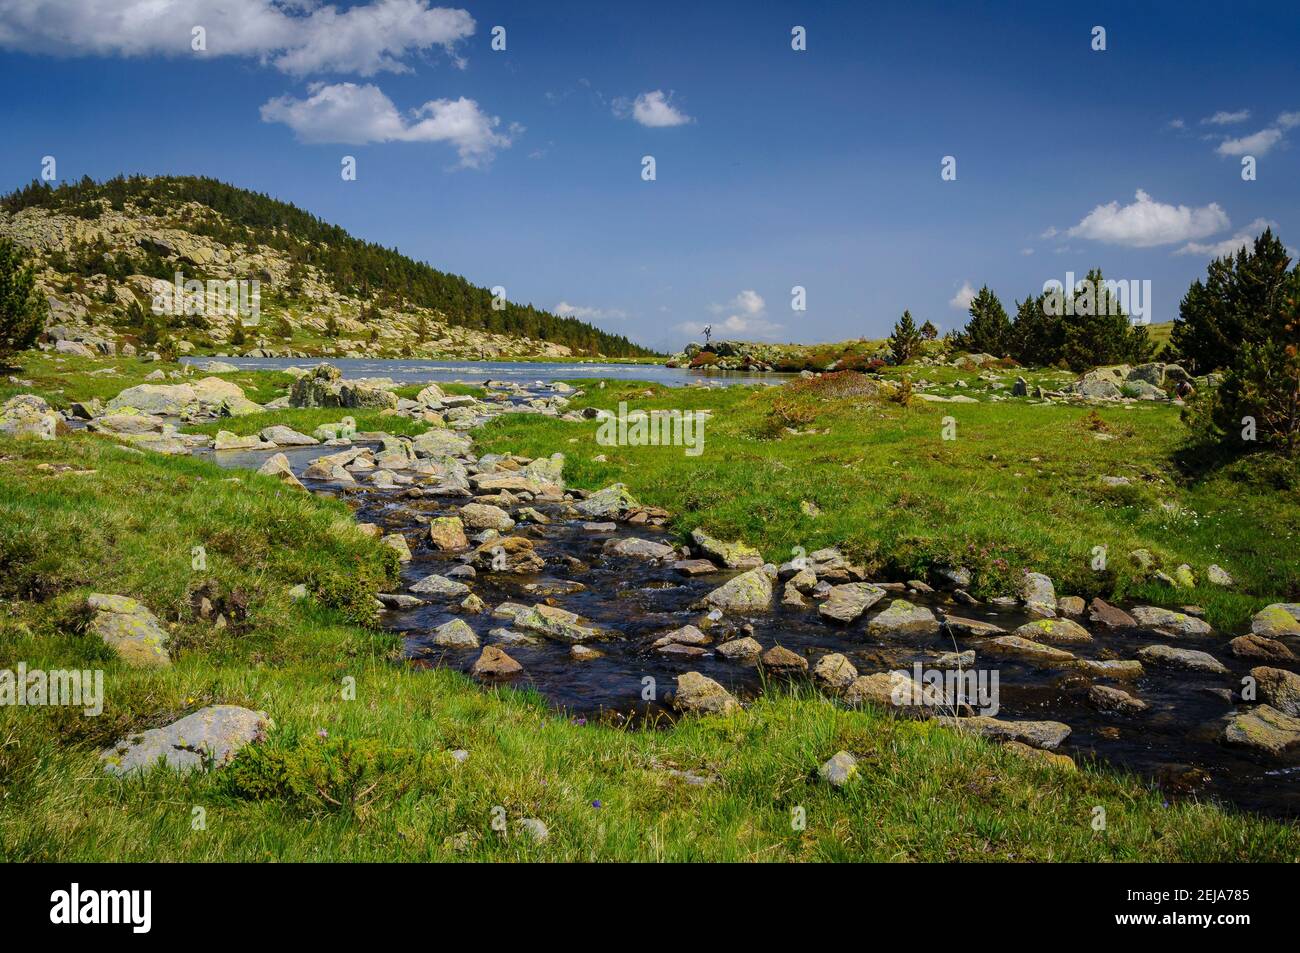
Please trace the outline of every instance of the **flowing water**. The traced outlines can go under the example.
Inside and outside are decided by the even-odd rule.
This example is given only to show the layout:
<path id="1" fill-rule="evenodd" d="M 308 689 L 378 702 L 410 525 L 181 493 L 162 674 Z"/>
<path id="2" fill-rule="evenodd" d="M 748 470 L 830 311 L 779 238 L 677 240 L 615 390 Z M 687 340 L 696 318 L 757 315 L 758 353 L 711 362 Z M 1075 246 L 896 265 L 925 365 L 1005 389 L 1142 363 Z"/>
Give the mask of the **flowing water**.
<path id="1" fill-rule="evenodd" d="M 490 380 L 524 384 L 590 378 L 643 381 L 670 386 L 695 385 L 719 386 L 737 384 L 778 383 L 796 375 L 772 372 L 714 371 L 673 368 L 652 364 L 631 364 L 600 362 L 510 362 L 398 359 L 329 359 L 329 363 L 339 368 L 345 378 L 387 378 L 399 383 L 458 382 L 477 384 Z M 289 367 L 310 367 L 320 362 L 320 358 L 265 358 L 226 357 L 214 359 L 247 370 L 282 370 Z M 183 358 L 183 362 L 201 368 L 214 358 Z"/>
<path id="2" fill-rule="evenodd" d="M 1133 659 L 1144 645 L 1167 644 L 1210 652 L 1230 670 L 1228 676 L 1145 667 L 1145 675 L 1133 682 L 1097 681 L 1127 690 L 1150 705 L 1146 711 L 1130 716 L 1098 711 L 1087 700 L 1091 680 L 1081 674 L 983 654 L 978 640 L 942 634 L 931 637 L 875 637 L 866 632 L 867 620 L 890 602 L 889 597 L 848 626 L 827 624 L 814 607 L 792 610 L 779 605 L 779 584 L 772 612 L 723 617 L 710 631 L 714 646 L 734 636 L 752 635 L 765 649 L 778 644 L 806 657 L 813 666 L 824 653 L 843 653 L 863 675 L 934 662 L 940 653 L 974 648 L 977 669 L 998 671 L 1000 719 L 1062 721 L 1073 729 L 1062 751 L 1081 761 L 1096 757 L 1154 779 L 1171 797 L 1208 796 L 1275 816 L 1300 817 L 1300 768 L 1267 763 L 1218 741 L 1223 717 L 1235 710 L 1232 694 L 1251 667 L 1262 664 L 1295 668 L 1295 664 L 1237 660 L 1226 650 L 1227 634 L 1172 639 L 1144 630 L 1119 631 L 1091 625 L 1092 643 L 1064 647 L 1085 659 Z M 489 630 L 511 627 L 511 620 L 490 615 L 503 601 L 530 605 L 547 601 L 578 614 L 597 627 L 617 630 L 619 638 L 592 644 L 604 655 L 584 662 L 572 659 L 568 644 L 542 640 L 539 644 L 502 646 L 525 669 L 510 684 L 531 688 L 574 717 L 620 716 L 651 719 L 671 715 L 659 700 L 673 690 L 676 676 L 693 669 L 713 678 L 744 700 L 764 690 L 757 663 L 728 660 L 713 653 L 692 659 L 664 656 L 649 646 L 659 636 L 703 617 L 692 604 L 736 573 L 725 571 L 694 577 L 682 575 L 670 564 L 604 554 L 602 547 L 610 539 L 630 537 L 673 543 L 661 528 L 621 524 L 612 532 L 593 532 L 567 513 L 566 503 L 531 503 L 553 520 L 548 524 L 521 523 L 511 534 L 529 537 L 547 565 L 541 573 L 522 575 L 479 571 L 475 579 L 463 579 L 489 608 L 481 616 L 459 611 L 454 602 L 434 602 L 384 615 L 384 624 L 402 637 L 410 664 L 445 666 L 468 672 L 479 651 L 435 647 L 430 639 L 434 628 L 457 617 L 466 621 L 485 645 L 496 642 Z M 341 496 L 354 508 L 357 519 L 406 536 L 414 557 L 402 570 L 403 586 L 463 564 L 458 554 L 441 554 L 427 544 L 427 523 L 433 517 L 457 514 L 465 499 L 411 495 L 405 487 L 339 486 L 304 480 L 311 489 Z M 956 606 L 945 593 L 906 593 L 907 600 L 947 614 L 991 622 L 1010 632 L 1030 618 L 1017 609 Z M 222 466 L 258 468 L 271 452 L 231 451 L 211 454 Z M 310 460 L 339 448 L 313 447 L 284 450 L 299 477 Z"/>

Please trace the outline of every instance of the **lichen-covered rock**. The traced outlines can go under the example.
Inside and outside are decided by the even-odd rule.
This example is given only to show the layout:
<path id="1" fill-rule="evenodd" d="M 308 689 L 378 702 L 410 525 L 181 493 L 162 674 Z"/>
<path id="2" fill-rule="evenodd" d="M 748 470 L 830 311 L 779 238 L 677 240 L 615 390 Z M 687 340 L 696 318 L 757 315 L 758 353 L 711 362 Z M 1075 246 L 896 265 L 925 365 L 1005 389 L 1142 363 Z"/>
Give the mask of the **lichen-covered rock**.
<path id="1" fill-rule="evenodd" d="M 125 596 L 98 593 L 89 595 L 86 605 L 94 614 L 89 624 L 89 630 L 114 649 L 125 662 L 134 667 L 164 667 L 171 664 L 168 648 L 169 636 L 152 613 L 137 600 Z"/>
<path id="2" fill-rule="evenodd" d="M 857 669 L 847 657 L 838 653 L 830 653 L 821 657 L 813 668 L 813 676 L 816 681 L 834 691 L 840 691 L 848 688 L 858 676 Z"/>
<path id="3" fill-rule="evenodd" d="M 1002 743 L 1003 749 L 1013 753 L 1019 757 L 1069 772 L 1077 772 L 1077 766 L 1073 759 L 1066 755 L 1031 746 L 1015 740 Z"/>
<path id="4" fill-rule="evenodd" d="M 1278 759 L 1300 753 L 1300 718 L 1286 714 L 1268 705 L 1259 705 L 1229 716 L 1221 737 L 1225 743 L 1247 748 L 1259 754 Z"/>
<path id="5" fill-rule="evenodd" d="M 277 453 L 266 460 L 257 472 L 261 474 L 273 477 L 294 488 L 305 490 L 305 486 L 295 476 L 285 454 Z"/>
<path id="6" fill-rule="evenodd" d="M 762 653 L 761 643 L 751 637 L 742 637 L 719 644 L 715 649 L 716 654 L 731 660 L 750 660 L 757 659 Z"/>
<path id="7" fill-rule="evenodd" d="M 616 483 L 592 494 L 587 498 L 577 503 L 575 508 L 584 516 L 593 519 L 620 519 L 640 505 L 623 483 Z"/>
<path id="8" fill-rule="evenodd" d="M 843 623 L 853 622 L 885 596 L 885 590 L 868 583 L 846 583 L 831 588 L 828 598 L 819 605 L 818 612 L 824 618 Z"/>
<path id="9" fill-rule="evenodd" d="M 477 648 L 479 644 L 478 637 L 470 626 L 461 619 L 454 619 L 437 627 L 433 632 L 432 641 L 434 645 L 447 648 Z"/>
<path id="10" fill-rule="evenodd" d="M 380 544 L 388 546 L 398 553 L 399 561 L 403 563 L 410 562 L 412 558 L 412 554 L 408 544 L 404 537 L 400 534 L 395 533 L 383 536 L 380 540 Z"/>
<path id="11" fill-rule="evenodd" d="M 410 591 L 429 597 L 448 600 L 462 598 L 470 592 L 469 586 L 438 574 L 431 574 L 410 585 Z"/>
<path id="12" fill-rule="evenodd" d="M 506 511 L 494 505 L 478 503 L 468 503 L 460 509 L 460 517 L 465 526 L 473 530 L 492 529 L 503 533 L 508 532 L 515 527 L 515 522 Z"/>
<path id="13" fill-rule="evenodd" d="M 1289 716 L 1300 717 L 1300 675 L 1290 671 L 1272 667 L 1261 666 L 1252 669 L 1250 675 L 1256 680 L 1257 699 Z"/>
<path id="14" fill-rule="evenodd" d="M 1246 634 L 1232 639 L 1229 643 L 1229 649 L 1235 657 L 1249 659 L 1279 661 L 1296 661 L 1296 656 L 1282 641 L 1255 634 Z"/>
<path id="15" fill-rule="evenodd" d="M 314 445 L 320 442 L 315 438 L 301 433 L 283 425 L 277 425 L 264 428 L 260 432 L 261 439 L 279 446 L 303 446 Z"/>
<path id="16" fill-rule="evenodd" d="M 730 569 L 750 569 L 760 567 L 763 563 L 762 554 L 756 549 L 741 542 L 726 542 L 713 537 L 700 527 L 692 531 L 692 541 L 696 549 L 704 556 Z"/>
<path id="17" fill-rule="evenodd" d="M 764 668 L 775 673 L 784 674 L 806 671 L 809 666 L 806 658 L 784 647 L 777 645 L 764 652 L 761 659 Z"/>
<path id="18" fill-rule="evenodd" d="M 436 549 L 443 552 L 454 552 L 468 548 L 469 542 L 464 529 L 464 525 L 459 517 L 446 516 L 433 518 L 429 524 L 429 539 L 432 546 Z"/>
<path id="19" fill-rule="evenodd" d="M 1151 628 L 1171 636 L 1193 636 L 1210 634 L 1213 630 L 1211 626 L 1203 620 L 1183 613 L 1158 607 L 1140 606 L 1133 609 L 1132 615 L 1138 625 Z"/>
<path id="20" fill-rule="evenodd" d="M 1080 659 L 1073 663 L 1074 668 L 1094 677 L 1111 678 L 1119 680 L 1134 680 L 1143 676 L 1145 671 L 1140 661 L 1134 660 L 1102 660 Z"/>
<path id="21" fill-rule="evenodd" d="M 649 560 L 661 560 L 673 558 L 676 552 L 671 546 L 649 540 L 634 538 L 615 539 L 607 540 L 602 548 L 603 552 L 610 555 Z"/>
<path id="22" fill-rule="evenodd" d="M 515 627 L 537 632 L 551 639 L 572 644 L 579 644 L 597 640 L 607 637 L 606 633 L 598 629 L 580 624 L 578 614 L 566 610 L 540 603 L 516 613 L 514 617 Z"/>
<path id="23" fill-rule="evenodd" d="M 1300 603 L 1279 603 L 1270 605 L 1261 610 L 1253 617 L 1251 629 L 1253 634 L 1271 638 L 1291 637 L 1300 636 Z"/>
<path id="24" fill-rule="evenodd" d="M 1226 674 L 1228 670 L 1217 659 L 1205 652 L 1177 648 L 1161 645 L 1143 647 L 1137 654 L 1142 662 L 1159 667 L 1216 674 Z"/>
<path id="25" fill-rule="evenodd" d="M 1143 712 L 1149 707 L 1147 703 L 1124 691 L 1110 686 L 1094 685 L 1089 690 L 1088 699 L 1098 710 L 1131 715 Z"/>
<path id="26" fill-rule="evenodd" d="M 773 593 L 773 583 L 776 577 L 776 567 L 770 563 L 736 576 L 704 597 L 700 605 L 729 612 L 765 611 L 770 609 Z"/>
<path id="27" fill-rule="evenodd" d="M 688 713 L 705 714 L 730 713 L 740 708 L 740 703 L 719 683 L 697 672 L 688 672 L 677 677 L 673 703 L 680 710 Z"/>
<path id="28" fill-rule="evenodd" d="M 847 751 L 839 751 L 819 767 L 818 774 L 823 780 L 835 787 L 842 787 L 849 783 L 858 774 L 858 766 L 857 759 Z"/>
<path id="29" fill-rule="evenodd" d="M 984 638 L 1002 635 L 1006 635 L 1006 630 L 996 624 L 952 615 L 945 615 L 942 626 L 951 634 L 965 638 Z"/>
<path id="30" fill-rule="evenodd" d="M 939 622 L 928 608 L 917 606 L 905 600 L 896 599 L 883 611 L 869 621 L 867 627 L 868 634 L 878 637 L 922 637 L 936 635 L 939 631 Z"/>
<path id="31" fill-rule="evenodd" d="M 12 437 L 34 437 L 44 440 L 53 440 L 61 434 L 67 433 L 68 429 L 61 416 L 42 398 L 36 395 L 23 394 L 14 396 L 0 405 L 0 434 Z"/>
<path id="32" fill-rule="evenodd" d="M 100 758 L 106 773 L 117 776 L 148 770 L 161 762 L 170 768 L 182 772 L 220 768 L 229 762 L 242 747 L 264 739 L 272 724 L 265 712 L 228 705 L 206 707 L 167 726 L 131 735 L 101 752 Z"/>
<path id="33" fill-rule="evenodd" d="M 1012 634 L 1018 637 L 1048 644 L 1084 644 L 1092 641 L 1092 635 L 1079 624 L 1064 618 L 1042 618 L 1027 623 L 1017 628 Z"/>
<path id="34" fill-rule="evenodd" d="M 158 384 L 141 384 L 122 391 L 105 405 L 106 413 L 111 413 L 132 408 L 142 413 L 164 416 L 179 416 L 197 409 L 199 402 L 193 386 L 186 384 L 170 385 Z"/>
<path id="35" fill-rule="evenodd" d="M 1053 583 L 1050 577 L 1042 573 L 1026 572 L 1021 579 L 1020 594 L 1028 611 L 1049 618 L 1056 616 L 1056 605 L 1057 601 Z"/>
<path id="36" fill-rule="evenodd" d="M 1017 657 L 1039 664 L 1052 665 L 1068 663 L 1075 660 L 1075 656 L 1070 652 L 1015 635 L 994 637 L 981 644 L 982 651 L 997 655 Z"/>

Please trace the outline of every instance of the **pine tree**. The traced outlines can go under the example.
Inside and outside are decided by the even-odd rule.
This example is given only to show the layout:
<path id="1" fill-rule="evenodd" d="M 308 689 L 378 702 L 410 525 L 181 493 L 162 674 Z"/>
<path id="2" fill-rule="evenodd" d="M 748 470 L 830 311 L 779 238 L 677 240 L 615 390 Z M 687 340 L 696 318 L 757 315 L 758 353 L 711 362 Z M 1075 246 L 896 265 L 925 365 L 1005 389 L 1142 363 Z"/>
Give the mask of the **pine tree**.
<path id="1" fill-rule="evenodd" d="M 20 248 L 9 239 L 0 239 L 0 362 L 6 361 L 11 356 L 32 346 L 43 327 L 48 311 L 48 303 L 36 289 L 33 268 L 27 264 Z"/>
<path id="2" fill-rule="evenodd" d="M 1029 297 L 1017 304 L 1017 311 L 1010 335 L 1010 354 L 1019 363 L 1032 366 L 1053 366 L 1060 360 L 1064 338 L 1064 326 L 1060 316 L 1048 313 L 1047 296 L 1041 293 L 1037 298 Z"/>
<path id="3" fill-rule="evenodd" d="M 919 350 L 922 340 L 921 334 L 917 329 L 909 310 L 905 310 L 902 316 L 896 324 L 889 339 L 889 343 L 893 356 L 895 365 L 904 365 Z"/>
<path id="4" fill-rule="evenodd" d="M 938 339 L 938 328 L 928 319 L 921 325 L 920 332 L 922 338 L 927 341 L 932 341 Z"/>
<path id="5" fill-rule="evenodd" d="M 1002 304 L 994 293 L 985 284 L 972 301 L 969 309 L 970 319 L 963 331 L 954 336 L 954 345 L 960 349 L 975 353 L 986 353 L 998 357 L 1008 356 L 1009 350 L 1011 323 Z"/>
<path id="6" fill-rule="evenodd" d="M 1249 247 L 1242 248 L 1238 253 L 1214 260 L 1208 267 L 1205 281 L 1195 280 L 1182 300 L 1171 334 L 1171 344 L 1195 373 L 1202 374 L 1233 365 L 1236 351 L 1245 342 L 1263 342 L 1263 328 L 1272 325 L 1288 276 L 1289 257 L 1283 243 L 1267 228 Z"/>
<path id="7" fill-rule="evenodd" d="M 1065 294 L 1073 295 L 1073 314 L 1063 314 L 1064 332 L 1062 357 L 1072 370 L 1083 371 L 1093 367 L 1122 363 L 1129 359 L 1131 326 L 1128 316 L 1119 302 L 1112 299 L 1100 269 L 1092 269 L 1075 289 L 1065 289 Z"/>

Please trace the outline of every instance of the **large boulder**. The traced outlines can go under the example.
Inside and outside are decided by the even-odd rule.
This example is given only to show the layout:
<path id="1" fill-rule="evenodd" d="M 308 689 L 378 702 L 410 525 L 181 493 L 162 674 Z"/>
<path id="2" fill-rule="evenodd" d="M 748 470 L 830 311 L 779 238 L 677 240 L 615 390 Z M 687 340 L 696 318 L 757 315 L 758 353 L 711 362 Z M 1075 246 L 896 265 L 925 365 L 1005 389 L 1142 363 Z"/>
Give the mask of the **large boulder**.
<path id="1" fill-rule="evenodd" d="M 339 369 L 324 362 L 295 381 L 290 392 L 290 405 L 294 407 L 330 407 L 396 409 L 399 399 L 391 391 L 362 382 L 344 380 Z"/>
<path id="2" fill-rule="evenodd" d="M 197 409 L 199 401 L 193 387 L 188 384 L 143 384 L 124 389 L 104 406 L 107 414 L 132 408 L 140 413 L 164 416 L 181 416 Z"/>
<path id="3" fill-rule="evenodd" d="M 0 434 L 13 437 L 28 436 L 51 441 L 62 433 L 67 433 L 68 429 L 61 416 L 40 396 L 29 394 L 13 396 L 0 407 Z"/>
<path id="4" fill-rule="evenodd" d="M 106 773 L 117 776 L 146 771 L 160 763 L 181 773 L 224 767 L 245 745 L 262 740 L 273 724 L 264 711 L 254 711 L 233 705 L 217 705 L 206 707 L 167 726 L 131 735 L 101 752 L 100 758 Z"/>

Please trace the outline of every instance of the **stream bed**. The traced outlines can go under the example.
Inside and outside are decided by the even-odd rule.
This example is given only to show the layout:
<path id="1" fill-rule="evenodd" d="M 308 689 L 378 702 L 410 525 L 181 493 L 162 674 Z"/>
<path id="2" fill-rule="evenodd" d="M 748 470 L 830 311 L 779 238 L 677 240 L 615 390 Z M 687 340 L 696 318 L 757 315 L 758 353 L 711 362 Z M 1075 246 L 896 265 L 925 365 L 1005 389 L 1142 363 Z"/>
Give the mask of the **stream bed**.
<path id="1" fill-rule="evenodd" d="M 867 624 L 896 597 L 931 609 L 940 620 L 949 615 L 995 624 L 1009 633 L 1032 618 L 1022 607 L 958 605 L 949 593 L 896 589 L 847 626 L 822 619 L 812 598 L 804 609 L 785 607 L 777 581 L 770 611 L 720 614 L 713 620 L 693 604 L 735 575 L 735 569 L 688 575 L 673 564 L 682 554 L 653 561 L 607 552 L 609 540 L 632 538 L 670 545 L 677 543 L 662 527 L 619 522 L 596 529 L 566 501 L 524 500 L 507 509 L 518 524 L 507 535 L 527 538 L 545 565 L 535 572 L 466 571 L 464 552 L 440 552 L 429 543 L 428 522 L 436 517 L 457 516 L 472 496 L 432 495 L 415 484 L 386 488 L 371 486 L 360 473 L 354 486 L 308 479 L 303 474 L 311 461 L 340 447 L 282 448 L 295 474 L 313 491 L 341 496 L 354 508 L 356 519 L 405 538 L 413 558 L 402 566 L 402 592 L 431 574 L 450 575 L 484 602 L 483 612 L 465 611 L 459 600 L 423 596 L 420 604 L 383 613 L 383 625 L 401 636 L 411 665 L 450 667 L 468 673 L 481 652 L 477 649 L 440 647 L 431 641 L 435 628 L 457 618 L 469 624 L 483 646 L 496 644 L 524 668 L 506 683 L 534 690 L 574 718 L 669 719 L 676 715 L 666 703 L 678 675 L 692 670 L 714 679 L 743 701 L 764 690 L 765 676 L 757 660 L 728 659 L 712 650 L 729 639 L 750 636 L 766 650 L 777 644 L 806 658 L 812 667 L 827 653 L 843 653 L 862 675 L 934 664 L 942 653 L 974 649 L 974 670 L 998 673 L 998 719 L 1058 721 L 1072 729 L 1060 750 L 1081 764 L 1094 757 L 1153 779 L 1171 798 L 1205 796 L 1272 816 L 1300 817 L 1300 765 L 1276 762 L 1220 741 L 1225 718 L 1237 710 L 1242 677 L 1259 664 L 1297 671 L 1297 663 L 1238 660 L 1227 649 L 1228 633 L 1171 638 L 1145 628 L 1114 629 L 1077 619 L 1093 635 L 1090 642 L 1062 646 L 1081 659 L 1132 660 L 1145 647 L 1161 644 L 1207 652 L 1226 667 L 1227 673 L 1202 673 L 1146 665 L 1140 678 L 1124 681 L 1091 677 L 1073 669 L 983 652 L 980 638 L 964 637 L 947 624 L 936 634 L 897 636 L 870 634 Z M 585 625 L 614 631 L 618 637 L 591 643 L 600 655 L 577 661 L 568 643 L 540 638 L 527 643 L 499 633 L 513 628 L 511 619 L 493 613 L 502 603 L 554 605 L 579 615 Z M 711 638 L 702 655 L 665 655 L 651 646 L 658 637 L 688 624 L 698 625 Z M 1146 710 L 1129 714 L 1099 709 L 1088 697 L 1094 683 L 1120 688 L 1146 703 Z M 221 466 L 259 468 L 274 451 L 208 451 Z M 531 506 L 547 523 L 520 512 Z"/>

